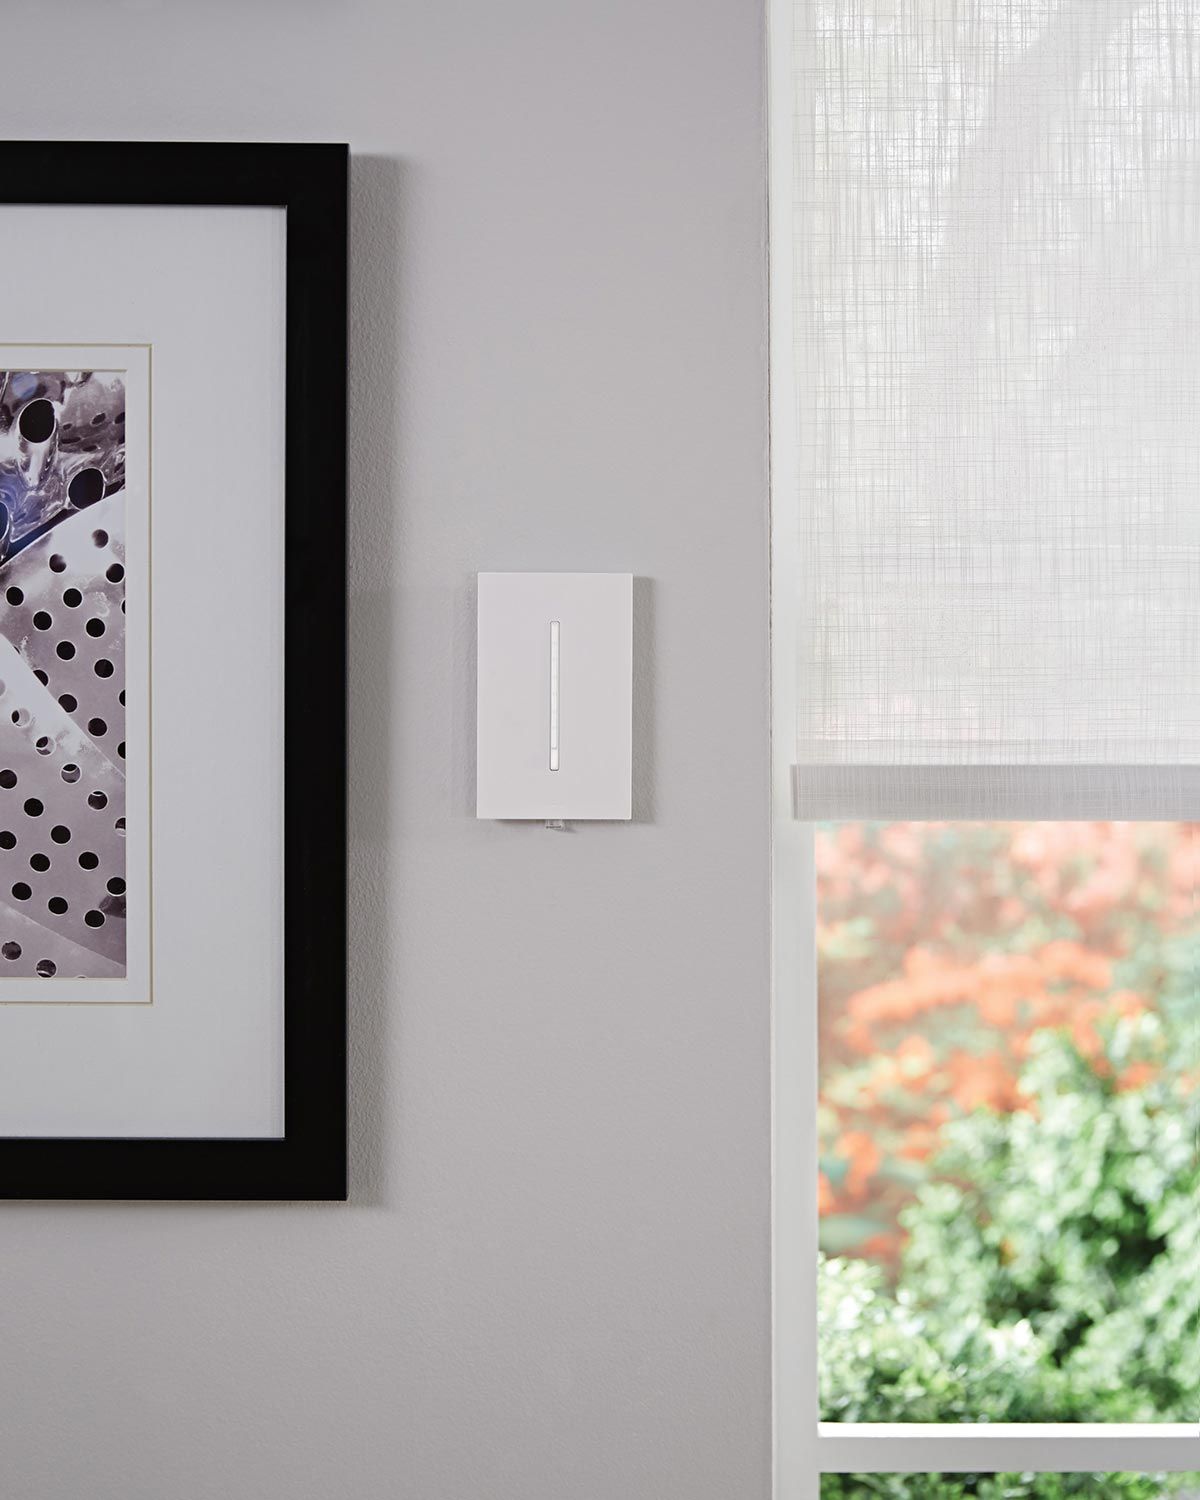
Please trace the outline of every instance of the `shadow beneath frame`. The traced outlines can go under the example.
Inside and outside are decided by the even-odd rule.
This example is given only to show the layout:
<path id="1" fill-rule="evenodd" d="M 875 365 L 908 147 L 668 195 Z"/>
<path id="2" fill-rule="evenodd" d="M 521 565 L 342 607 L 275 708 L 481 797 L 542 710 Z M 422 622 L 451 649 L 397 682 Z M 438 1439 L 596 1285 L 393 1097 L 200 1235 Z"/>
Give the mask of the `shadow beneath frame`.
<path id="1" fill-rule="evenodd" d="M 655 598 L 654 579 L 635 575 L 633 582 L 633 626 L 632 821 L 641 825 L 654 822 L 656 774 L 655 755 L 654 691 L 656 652 L 655 643 Z"/>
<path id="2" fill-rule="evenodd" d="M 379 156 L 352 155 L 350 197 L 348 441 L 348 958 L 349 1202 L 374 1205 L 384 1200 L 393 922 L 389 916 L 391 807 L 393 795 L 393 694 L 395 644 L 398 475 L 402 427 L 400 360 L 401 260 L 405 174 L 399 160 Z"/>

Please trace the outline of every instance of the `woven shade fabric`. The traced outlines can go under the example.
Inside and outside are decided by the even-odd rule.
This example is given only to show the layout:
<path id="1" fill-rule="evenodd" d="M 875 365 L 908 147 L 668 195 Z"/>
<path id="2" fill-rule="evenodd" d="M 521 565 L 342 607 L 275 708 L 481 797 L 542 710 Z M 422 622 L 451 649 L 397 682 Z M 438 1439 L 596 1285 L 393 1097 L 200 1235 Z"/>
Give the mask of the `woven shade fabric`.
<path id="1" fill-rule="evenodd" d="M 1200 764 L 1200 0 L 798 0 L 795 49 L 794 316 L 800 577 L 776 583 L 797 590 L 797 763 L 812 766 L 1172 766 Z"/>

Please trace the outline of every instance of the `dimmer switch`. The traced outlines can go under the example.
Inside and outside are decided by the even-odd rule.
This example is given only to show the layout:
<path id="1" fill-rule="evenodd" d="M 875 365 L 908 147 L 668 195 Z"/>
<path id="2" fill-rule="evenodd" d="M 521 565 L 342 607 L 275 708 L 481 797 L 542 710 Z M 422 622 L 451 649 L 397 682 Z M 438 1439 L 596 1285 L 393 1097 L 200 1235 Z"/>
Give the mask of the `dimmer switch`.
<path id="1" fill-rule="evenodd" d="M 632 575 L 605 573 L 479 573 L 478 578 L 477 811 L 478 818 L 549 820 L 627 819 L 631 818 L 632 751 Z"/>

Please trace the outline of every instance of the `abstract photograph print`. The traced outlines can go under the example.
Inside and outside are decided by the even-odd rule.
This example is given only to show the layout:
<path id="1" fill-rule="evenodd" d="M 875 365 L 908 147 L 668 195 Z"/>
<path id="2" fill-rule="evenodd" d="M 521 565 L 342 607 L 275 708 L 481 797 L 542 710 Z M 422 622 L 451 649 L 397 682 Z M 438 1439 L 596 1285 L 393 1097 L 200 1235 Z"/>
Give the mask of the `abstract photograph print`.
<path id="1" fill-rule="evenodd" d="M 126 975 L 126 484 L 126 379 L 123 371 L 26 369 L 0 370 L 0 979 L 117 979 Z"/>

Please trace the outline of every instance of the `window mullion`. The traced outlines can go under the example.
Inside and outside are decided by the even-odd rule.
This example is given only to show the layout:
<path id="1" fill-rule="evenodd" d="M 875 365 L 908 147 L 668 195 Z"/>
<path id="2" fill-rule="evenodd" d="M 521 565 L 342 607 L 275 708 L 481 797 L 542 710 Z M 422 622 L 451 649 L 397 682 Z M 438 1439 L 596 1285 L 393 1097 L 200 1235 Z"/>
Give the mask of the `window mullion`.
<path id="1" fill-rule="evenodd" d="M 862 1424 L 822 1424 L 815 1445 L 818 1471 L 825 1473 L 1065 1472 L 1189 1472 L 1200 1469 L 1200 1427 L 1174 1425 L 1142 1426 L 1079 1424 L 1077 1428 L 1060 1425 L 1020 1424 L 993 1427 L 913 1424 L 902 1432 L 893 1426 Z"/>

